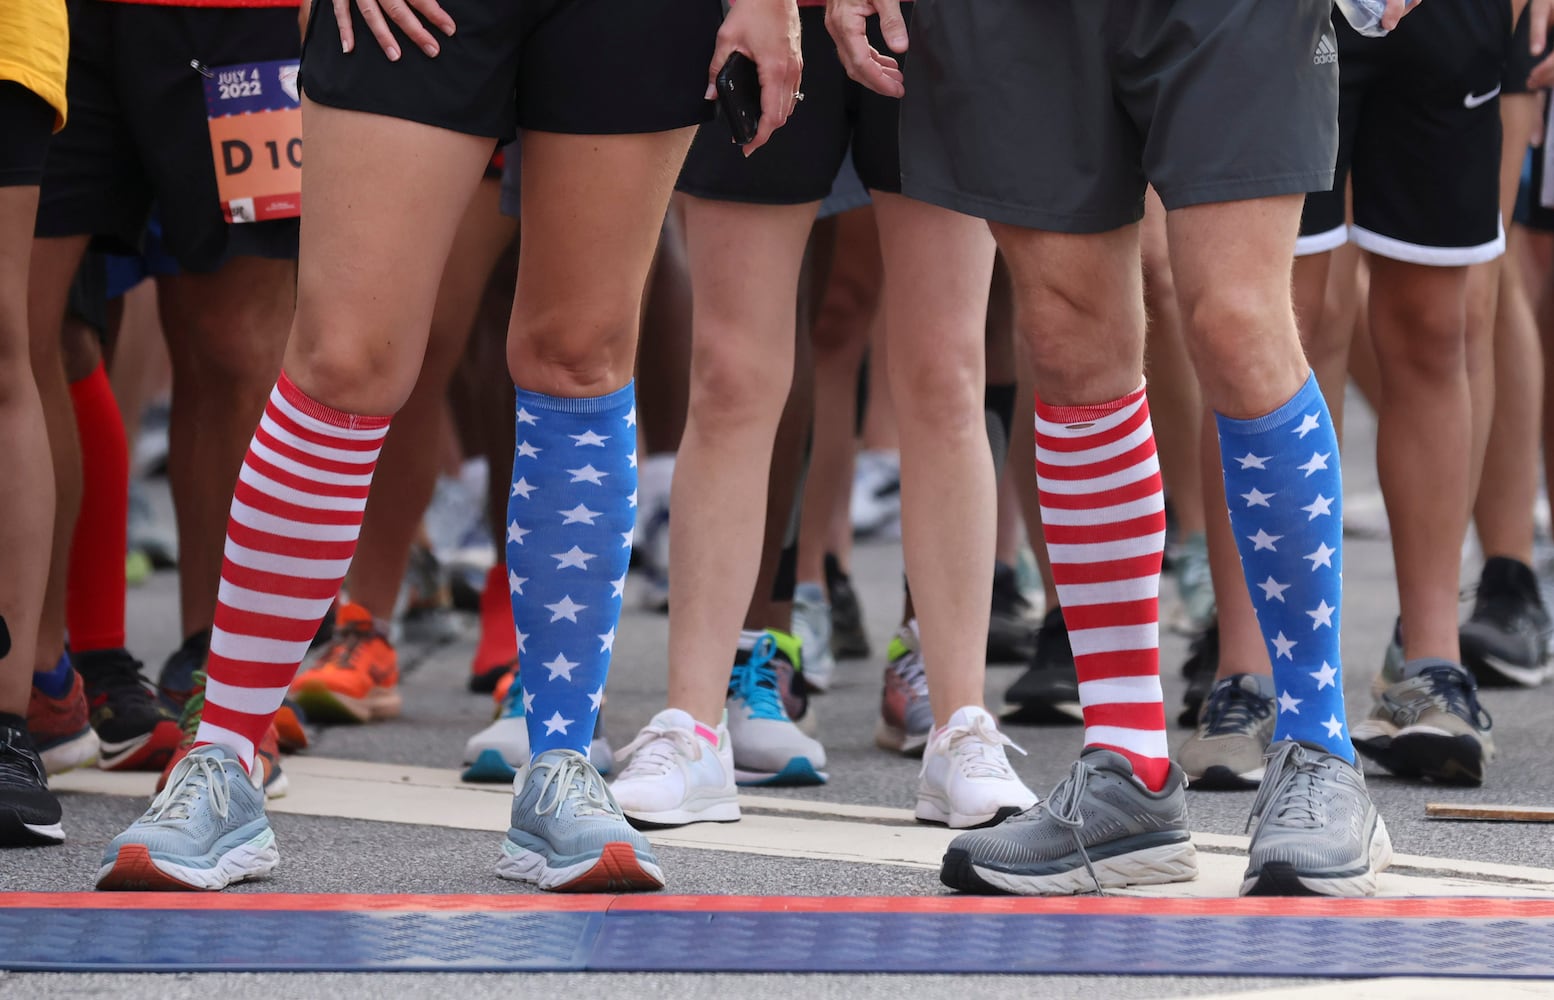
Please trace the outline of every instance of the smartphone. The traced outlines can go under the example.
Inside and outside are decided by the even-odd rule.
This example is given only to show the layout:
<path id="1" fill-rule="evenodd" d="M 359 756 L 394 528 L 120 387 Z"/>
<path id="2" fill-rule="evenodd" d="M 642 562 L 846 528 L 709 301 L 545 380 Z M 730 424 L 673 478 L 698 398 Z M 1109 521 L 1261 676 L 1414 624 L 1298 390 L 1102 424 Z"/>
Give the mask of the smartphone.
<path id="1" fill-rule="evenodd" d="M 715 79 L 718 106 L 723 117 L 729 126 L 736 144 L 745 145 L 753 141 L 757 133 L 761 116 L 761 90 L 756 63 L 741 52 L 735 52 L 728 59 Z"/>

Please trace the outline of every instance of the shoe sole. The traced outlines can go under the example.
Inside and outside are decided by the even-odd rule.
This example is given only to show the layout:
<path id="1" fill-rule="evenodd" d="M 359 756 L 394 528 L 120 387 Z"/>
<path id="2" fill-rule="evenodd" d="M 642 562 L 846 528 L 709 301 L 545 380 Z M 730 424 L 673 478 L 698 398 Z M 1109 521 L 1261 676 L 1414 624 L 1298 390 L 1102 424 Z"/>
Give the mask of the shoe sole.
<path id="1" fill-rule="evenodd" d="M 603 892 L 650 891 L 663 888 L 665 880 L 656 860 L 639 855 L 630 843 L 612 842 L 604 845 L 598 857 L 555 869 L 543 855 L 523 848 L 508 840 L 503 843 L 503 856 L 496 866 L 496 874 L 504 879 L 532 884 L 543 890 L 561 892 Z"/>
<path id="2" fill-rule="evenodd" d="M 1083 713 L 1081 704 L 1077 700 L 1065 701 L 1052 702 L 1036 701 L 1021 703 L 1005 702 L 999 713 L 999 720 L 1017 725 L 1038 726 L 1074 726 L 1083 724 Z"/>
<path id="3" fill-rule="evenodd" d="M 293 692 L 292 697 L 309 719 L 321 724 L 360 724 L 399 717 L 402 710 L 402 697 L 397 688 L 374 688 L 366 697 L 358 699 L 332 690 L 320 684 L 309 684 Z"/>
<path id="4" fill-rule="evenodd" d="M 940 881 L 949 888 L 966 893 L 1032 896 L 1061 896 L 1094 892 L 1098 883 L 1102 889 L 1191 881 L 1197 878 L 1196 849 L 1189 838 L 1164 844 L 1159 844 L 1092 861 L 1095 874 L 1094 881 L 1081 860 L 1075 868 L 1060 872 L 1026 875 L 1001 871 L 975 863 L 967 851 L 958 848 L 947 851 L 941 867 Z"/>
<path id="5" fill-rule="evenodd" d="M 99 760 L 101 744 L 98 735 L 89 726 L 78 733 L 45 749 L 39 748 L 39 756 L 49 777 L 95 764 Z"/>
<path id="6" fill-rule="evenodd" d="M 56 846 L 64 843 L 66 839 L 62 823 L 44 824 L 27 823 L 13 813 L 0 813 L 0 846 L 16 847 Z"/>
<path id="7" fill-rule="evenodd" d="M 310 741 L 302 720 L 293 706 L 284 703 L 273 719 L 276 728 L 278 748 L 284 753 L 293 754 L 307 749 Z"/>
<path id="8" fill-rule="evenodd" d="M 623 813 L 631 824 L 638 829 L 662 829 L 679 827 L 704 822 L 727 823 L 737 822 L 742 818 L 738 800 L 722 799 L 707 802 L 695 807 L 683 807 L 675 809 L 658 811 L 635 811 L 622 806 Z"/>
<path id="9" fill-rule="evenodd" d="M 120 847 L 113 861 L 102 866 L 96 878 L 96 889 L 111 891 L 185 891 L 192 890 L 215 891 L 235 883 L 267 874 L 278 864 L 279 857 L 273 832 L 267 828 L 251 840 L 228 851 L 210 868 L 189 867 L 155 859 L 143 844 L 128 844 Z"/>
<path id="10" fill-rule="evenodd" d="M 1487 687 L 1504 687 L 1511 686 L 1538 687 L 1548 680 L 1554 667 L 1547 663 L 1532 667 L 1514 663 L 1484 652 L 1473 650 L 1465 640 L 1462 645 L 1463 665 L 1471 671 L 1480 685 Z"/>
<path id="11" fill-rule="evenodd" d="M 735 765 L 735 785 L 750 787 L 783 786 L 805 786 L 823 784 L 827 782 L 828 776 L 826 772 L 816 769 L 809 759 L 804 757 L 794 757 L 779 772 L 755 771 L 742 769 Z"/>
<path id="12" fill-rule="evenodd" d="M 877 724 L 874 736 L 875 745 L 882 749 L 899 753 L 907 757 L 920 758 L 925 750 L 929 733 L 912 734 L 890 725 L 881 719 Z"/>
<path id="13" fill-rule="evenodd" d="M 1487 755 L 1482 744 L 1476 737 L 1464 734 L 1453 735 L 1430 729 L 1404 729 L 1390 733 L 1380 732 L 1375 736 L 1366 736 L 1364 728 L 1356 727 L 1359 733 L 1351 732 L 1355 747 L 1364 756 L 1398 777 L 1408 779 L 1426 779 L 1443 784 L 1474 787 L 1482 785 Z"/>
<path id="14" fill-rule="evenodd" d="M 183 736 L 176 722 L 164 719 L 156 725 L 152 731 L 133 739 L 116 743 L 100 740 L 100 755 L 96 764 L 100 769 L 110 771 L 162 771 L 171 755 L 175 752 Z"/>
<path id="15" fill-rule="evenodd" d="M 510 763 L 506 755 L 500 749 L 488 747 L 477 752 L 472 760 L 466 759 L 464 769 L 461 773 L 461 780 L 468 783 L 485 784 L 513 782 L 517 774 L 517 767 Z M 614 758 L 605 742 L 600 738 L 591 744 L 589 758 L 595 769 L 603 777 L 613 771 Z"/>
<path id="16" fill-rule="evenodd" d="M 1260 786 L 1266 769 L 1261 766 L 1249 771 L 1238 772 L 1231 768 L 1221 765 L 1214 765 L 1205 769 L 1202 774 L 1196 776 L 1188 775 L 1188 790 L 1217 791 L 1230 791 L 1254 789 Z"/>
<path id="17" fill-rule="evenodd" d="M 1258 873 L 1244 878 L 1240 891 L 1242 896 L 1304 896 L 1367 897 L 1375 895 L 1378 875 L 1390 865 L 1392 858 L 1392 844 L 1383 820 L 1378 816 L 1369 847 L 1366 869 L 1360 872 L 1331 875 L 1299 871 L 1287 863 L 1269 863 Z"/>
<path id="18" fill-rule="evenodd" d="M 932 800 L 919 797 L 914 815 L 916 821 L 924 824 L 959 829 L 975 829 L 995 826 L 1034 804 L 1034 799 L 1025 806 L 1002 806 L 992 813 L 968 814 L 947 810 Z"/>

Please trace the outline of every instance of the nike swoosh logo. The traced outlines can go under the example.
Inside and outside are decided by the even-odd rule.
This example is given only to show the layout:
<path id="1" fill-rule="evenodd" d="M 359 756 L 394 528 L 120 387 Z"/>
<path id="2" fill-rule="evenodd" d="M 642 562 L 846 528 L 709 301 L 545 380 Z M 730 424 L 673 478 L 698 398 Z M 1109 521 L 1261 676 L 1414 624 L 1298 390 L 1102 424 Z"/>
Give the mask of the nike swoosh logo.
<path id="1" fill-rule="evenodd" d="M 1494 89 L 1482 95 L 1476 95 L 1471 93 L 1464 98 L 1463 104 L 1465 108 L 1472 109 L 1480 107 L 1500 94 L 1503 87 L 1497 85 Z"/>

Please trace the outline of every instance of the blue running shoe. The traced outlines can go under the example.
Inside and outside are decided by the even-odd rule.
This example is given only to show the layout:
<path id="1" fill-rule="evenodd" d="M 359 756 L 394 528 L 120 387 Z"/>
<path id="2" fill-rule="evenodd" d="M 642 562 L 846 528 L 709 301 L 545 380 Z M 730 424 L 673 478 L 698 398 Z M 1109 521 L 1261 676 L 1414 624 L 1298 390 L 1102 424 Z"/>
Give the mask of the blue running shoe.
<path id="1" fill-rule="evenodd" d="M 265 796 L 233 751 L 223 746 L 207 745 L 196 748 L 175 765 L 165 786 L 138 820 L 109 844 L 95 884 L 99 890 L 219 890 L 231 884 L 270 872 L 279 861 L 274 835 L 264 810 Z"/>
<path id="2" fill-rule="evenodd" d="M 558 749 L 544 752 L 533 759 L 516 792 L 512 808 L 511 823 L 496 872 L 502 878 L 529 883 L 547 891 L 610 892 L 660 889 L 664 884 L 663 873 L 645 837 L 631 826 L 598 773 L 584 755 L 572 750 Z"/>

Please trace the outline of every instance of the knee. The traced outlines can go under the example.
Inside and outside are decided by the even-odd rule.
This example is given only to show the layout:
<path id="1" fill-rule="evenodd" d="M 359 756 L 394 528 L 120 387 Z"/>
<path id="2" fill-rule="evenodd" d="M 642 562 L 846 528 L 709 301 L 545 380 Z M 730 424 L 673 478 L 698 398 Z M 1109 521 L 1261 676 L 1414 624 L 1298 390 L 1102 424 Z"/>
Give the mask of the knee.
<path id="1" fill-rule="evenodd" d="M 1053 292 L 1039 296 L 1021 315 L 1021 329 L 1039 398 L 1054 405 L 1082 405 L 1117 399 L 1136 388 L 1142 378 L 1144 321 L 1140 304 L 1089 301 Z"/>
<path id="2" fill-rule="evenodd" d="M 698 337 L 692 358 L 689 405 L 689 419 L 702 426 L 716 428 L 743 427 L 766 427 L 775 430 L 791 387 L 793 372 L 792 350 L 764 351 L 755 349 L 748 339 L 712 333 Z"/>
<path id="3" fill-rule="evenodd" d="M 376 347 L 370 337 L 348 335 L 348 331 L 337 331 L 335 336 L 314 337 L 299 329 L 289 345 L 284 366 L 288 377 L 311 398 L 346 413 L 377 416 L 396 413 L 405 403 L 416 383 L 417 367 L 391 351 Z"/>
<path id="4" fill-rule="evenodd" d="M 928 357 L 917 359 L 904 356 L 905 352 L 897 351 L 888 355 L 892 396 L 897 402 L 897 419 L 904 426 L 910 426 L 914 431 L 960 436 L 968 433 L 985 434 L 986 422 L 984 413 L 985 377 L 979 366 L 958 358 Z"/>
<path id="5" fill-rule="evenodd" d="M 517 386 L 554 396 L 583 398 L 604 395 L 629 382 L 632 374 L 639 317 L 636 303 L 602 303 L 569 303 L 567 308 L 537 309 L 530 311 L 520 304 L 511 327 L 507 353 L 511 378 Z"/>
<path id="6" fill-rule="evenodd" d="M 1383 301 L 1373 314 L 1372 336 L 1383 381 L 1394 384 L 1401 381 L 1440 384 L 1464 377 L 1468 372 L 1469 352 L 1465 319 L 1462 309 L 1439 308 L 1433 303 L 1414 300 L 1404 296 L 1394 301 Z"/>

